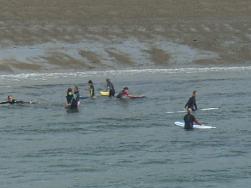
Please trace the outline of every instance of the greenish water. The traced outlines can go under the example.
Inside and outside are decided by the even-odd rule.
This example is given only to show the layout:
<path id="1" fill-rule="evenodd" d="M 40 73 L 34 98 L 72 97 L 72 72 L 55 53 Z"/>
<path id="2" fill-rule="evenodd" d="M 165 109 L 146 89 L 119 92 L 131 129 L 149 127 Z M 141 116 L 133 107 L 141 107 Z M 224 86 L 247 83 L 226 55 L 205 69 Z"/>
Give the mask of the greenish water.
<path id="1" fill-rule="evenodd" d="M 21 106 L 13 105 L 0 107 L 0 180 L 2 188 L 26 188 L 30 187 L 75 188 L 90 187 L 94 188 L 115 187 L 161 188 L 172 187 L 221 187 L 247 187 L 251 182 L 251 154 L 250 150 L 251 142 L 250 114 L 251 110 L 251 75 L 250 67 L 235 68 L 161 70 L 131 71 L 89 72 L 74 74 L 67 73 L 61 74 L 43 74 L 1 75 L 0 88 L 2 101 L 11 93 L 18 99 L 38 101 L 38 104 Z M 67 113 L 63 106 L 65 98 L 65 90 L 75 84 L 79 85 L 81 96 L 87 95 L 87 81 L 92 78 L 96 87 L 96 93 L 103 88 L 107 77 L 111 78 L 117 91 L 127 85 L 133 94 L 144 94 L 147 98 L 136 100 L 119 100 L 114 98 L 98 97 L 94 100 L 90 99 L 82 100 L 79 113 Z M 186 131 L 179 127 L 174 126 L 173 122 L 184 118 L 182 113 L 168 114 L 164 112 L 182 110 L 193 89 L 198 91 L 197 101 L 199 108 L 220 107 L 217 111 L 197 111 L 195 117 L 209 125 L 217 127 L 217 129 Z"/>

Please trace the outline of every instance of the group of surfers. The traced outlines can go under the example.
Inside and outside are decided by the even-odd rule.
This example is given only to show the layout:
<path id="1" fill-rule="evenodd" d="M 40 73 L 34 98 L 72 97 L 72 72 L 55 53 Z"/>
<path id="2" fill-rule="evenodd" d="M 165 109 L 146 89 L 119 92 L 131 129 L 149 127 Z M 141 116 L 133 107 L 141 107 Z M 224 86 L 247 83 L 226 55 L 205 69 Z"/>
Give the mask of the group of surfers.
<path id="1" fill-rule="evenodd" d="M 193 91 L 192 94 L 192 95 L 188 100 L 184 107 L 185 108 L 187 112 L 184 117 L 184 128 L 187 129 L 193 129 L 193 124 L 202 125 L 202 123 L 198 121 L 192 113 L 193 112 L 197 110 L 196 97 L 197 91 Z M 68 88 L 66 98 L 66 102 L 65 107 L 68 108 L 77 108 L 77 107 L 79 104 L 80 97 L 78 88 L 75 86 L 73 90 L 70 88 Z M 115 89 L 113 84 L 110 79 L 106 79 L 107 86 L 107 90 L 109 94 L 110 97 L 114 97 L 115 95 Z M 124 87 L 116 96 L 117 98 L 121 98 L 128 97 L 130 98 L 129 91 L 128 87 Z M 88 83 L 89 89 L 89 93 L 90 97 L 94 98 L 95 96 L 95 89 L 92 80 L 89 80 Z"/>
<path id="2" fill-rule="evenodd" d="M 191 113 L 197 110 L 196 97 L 197 92 L 193 91 L 191 96 L 185 105 L 185 108 L 187 112 L 184 117 L 184 128 L 187 129 L 193 129 L 193 124 L 202 125 L 195 117 L 195 116 Z M 66 97 L 65 108 L 70 109 L 77 109 L 80 103 L 80 99 L 81 99 L 78 87 L 74 85 L 74 88 L 68 88 L 66 93 Z M 27 102 L 20 100 L 16 100 L 13 96 L 9 95 L 6 100 L 8 101 L 0 102 L 0 104 L 29 104 L 34 103 L 31 101 Z M 107 88 L 106 89 L 109 94 L 110 98 L 115 96 L 115 89 L 113 84 L 110 79 L 106 79 Z M 116 96 L 116 98 L 119 98 L 130 97 L 129 91 L 128 87 L 124 87 Z M 94 98 L 95 98 L 95 88 L 93 83 L 92 80 L 89 80 L 88 83 L 89 97 Z"/>
<path id="3" fill-rule="evenodd" d="M 78 87 L 76 86 L 73 87 L 75 88 L 68 88 L 66 93 L 66 97 L 65 108 L 72 109 L 77 108 L 80 103 L 79 100 L 84 97 L 82 97 L 80 96 Z M 106 92 L 107 92 L 109 97 L 115 97 L 115 89 L 113 84 L 110 79 L 107 78 L 106 81 Z M 128 87 L 124 87 L 116 96 L 116 98 L 122 99 L 123 98 L 131 98 L 136 97 L 129 94 L 129 89 Z M 90 80 L 88 81 L 88 85 L 89 97 L 91 98 L 95 98 L 95 89 L 94 84 L 92 80 Z"/>

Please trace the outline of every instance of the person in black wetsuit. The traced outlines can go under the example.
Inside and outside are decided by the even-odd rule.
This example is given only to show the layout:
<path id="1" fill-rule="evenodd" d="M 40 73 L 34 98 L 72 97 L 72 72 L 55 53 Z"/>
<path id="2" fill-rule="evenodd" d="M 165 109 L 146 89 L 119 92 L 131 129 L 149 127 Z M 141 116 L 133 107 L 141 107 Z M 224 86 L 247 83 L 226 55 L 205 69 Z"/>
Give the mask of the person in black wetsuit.
<path id="1" fill-rule="evenodd" d="M 12 96 L 10 94 L 7 98 L 7 101 L 1 102 L 0 103 L 1 104 L 31 104 L 31 100 L 30 102 L 21 101 L 20 99 L 20 101 L 14 100 L 16 99 Z"/>
<path id="2" fill-rule="evenodd" d="M 120 99 L 124 97 L 128 97 L 129 95 L 129 91 L 128 87 L 124 87 L 122 91 L 120 91 L 118 95 L 117 94 L 116 98 L 120 98 Z"/>
<path id="3" fill-rule="evenodd" d="M 68 88 L 67 91 L 66 99 L 65 108 L 75 109 L 78 108 L 78 99 L 79 101 L 78 91 L 75 87 L 74 89 L 74 93 L 73 92 L 72 88 Z M 77 94 L 73 94 L 75 93 Z"/>
<path id="4" fill-rule="evenodd" d="M 74 86 L 74 97 L 76 100 L 78 102 L 80 98 L 80 94 L 79 91 L 78 86 Z"/>
<path id="5" fill-rule="evenodd" d="M 91 98 L 95 97 L 95 90 L 94 85 L 91 79 L 90 81 L 89 79 L 88 83 L 89 89 L 88 87 L 89 91 L 89 94 Z"/>
<path id="6" fill-rule="evenodd" d="M 187 129 L 193 129 L 193 126 L 194 124 L 201 125 L 200 121 L 199 123 L 198 121 L 192 114 L 192 110 L 193 109 L 189 108 L 187 109 L 187 113 L 184 117 L 184 124 L 185 122 L 184 128 Z"/>
<path id="7" fill-rule="evenodd" d="M 192 110 L 192 111 L 196 111 L 197 110 L 196 97 L 195 99 L 197 92 L 198 91 L 193 91 L 192 95 L 187 102 L 185 106 L 186 109 L 189 108 L 193 109 Z"/>
<path id="8" fill-rule="evenodd" d="M 109 91 L 109 95 L 110 97 L 115 95 L 115 91 L 114 86 L 110 80 L 111 79 L 106 79 L 107 85 L 107 91 Z"/>
<path id="9" fill-rule="evenodd" d="M 66 105 L 70 105 L 73 97 L 72 88 L 68 88 L 67 90 L 66 99 Z"/>

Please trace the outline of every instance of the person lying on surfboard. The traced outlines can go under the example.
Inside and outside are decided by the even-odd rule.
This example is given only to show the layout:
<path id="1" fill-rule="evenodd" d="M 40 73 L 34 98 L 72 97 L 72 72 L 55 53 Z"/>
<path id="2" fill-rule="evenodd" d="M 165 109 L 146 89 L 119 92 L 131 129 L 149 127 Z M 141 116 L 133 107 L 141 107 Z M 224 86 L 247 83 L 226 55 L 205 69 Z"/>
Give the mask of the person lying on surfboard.
<path id="1" fill-rule="evenodd" d="M 128 87 L 124 87 L 122 91 L 120 91 L 118 95 L 116 97 L 121 99 L 122 98 L 131 96 L 129 95 L 129 91 Z"/>
<path id="2" fill-rule="evenodd" d="M 121 99 L 125 98 L 123 99 L 127 98 L 132 99 L 143 98 L 146 96 L 136 96 L 129 94 L 129 90 L 128 87 L 124 87 L 122 91 L 121 90 L 117 96 L 116 97 L 120 99 Z"/>
<path id="3" fill-rule="evenodd" d="M 184 128 L 187 129 L 193 129 L 193 126 L 194 124 L 201 125 L 203 124 L 199 122 L 195 117 L 195 116 L 192 115 L 192 110 L 191 108 L 187 108 L 187 113 L 184 117 L 184 124 L 185 122 Z"/>
<path id="4" fill-rule="evenodd" d="M 22 100 L 18 101 L 11 95 L 10 94 L 7 98 L 7 101 L 1 102 L 0 103 L 1 104 L 30 104 L 33 102 L 31 101 L 27 102 L 23 101 Z"/>
<path id="5" fill-rule="evenodd" d="M 196 111 L 197 109 L 196 99 L 197 91 L 193 91 L 192 94 L 192 95 L 187 102 L 185 106 L 186 110 L 187 108 L 191 108 L 193 110 L 191 111 Z"/>

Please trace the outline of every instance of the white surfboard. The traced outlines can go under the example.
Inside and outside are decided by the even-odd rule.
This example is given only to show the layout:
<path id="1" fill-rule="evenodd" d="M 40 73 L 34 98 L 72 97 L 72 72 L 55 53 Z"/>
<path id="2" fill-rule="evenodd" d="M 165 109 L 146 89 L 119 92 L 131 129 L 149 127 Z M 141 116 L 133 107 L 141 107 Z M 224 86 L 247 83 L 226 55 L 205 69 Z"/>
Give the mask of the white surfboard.
<path id="1" fill-rule="evenodd" d="M 197 109 L 200 111 L 206 111 L 217 110 L 220 108 L 216 107 L 212 107 L 214 108 L 205 108 Z M 182 111 L 175 111 L 165 112 L 168 114 L 180 113 L 184 113 L 187 111 L 184 110 L 180 110 Z"/>
<path id="2" fill-rule="evenodd" d="M 217 127 L 202 125 L 193 125 L 193 128 L 204 129 L 210 129 L 215 128 Z M 179 126 L 184 128 L 184 122 L 181 122 L 177 121 L 173 123 L 177 126 Z"/>
<path id="3" fill-rule="evenodd" d="M 220 109 L 216 107 L 212 108 L 203 108 L 198 110 L 205 111 L 216 110 Z"/>

